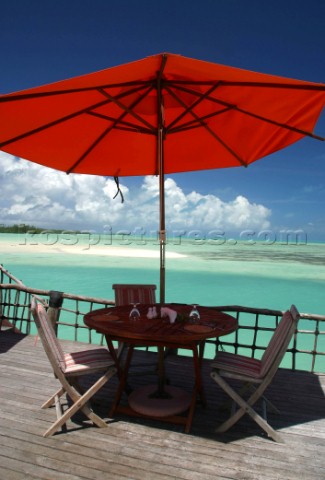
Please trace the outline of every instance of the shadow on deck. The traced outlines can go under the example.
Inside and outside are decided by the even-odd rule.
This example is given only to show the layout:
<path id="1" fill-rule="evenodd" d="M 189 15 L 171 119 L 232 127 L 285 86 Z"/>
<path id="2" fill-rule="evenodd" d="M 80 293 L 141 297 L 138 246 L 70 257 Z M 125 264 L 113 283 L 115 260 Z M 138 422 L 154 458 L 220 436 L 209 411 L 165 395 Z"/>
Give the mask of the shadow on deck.
<path id="1" fill-rule="evenodd" d="M 273 428 L 281 431 L 286 444 L 278 444 L 267 438 L 257 425 L 246 416 L 227 433 L 217 435 L 214 431 L 217 425 L 226 418 L 227 412 L 221 408 L 227 399 L 210 377 L 209 360 L 204 362 L 203 375 L 208 406 L 204 408 L 198 404 L 190 434 L 183 434 L 183 427 L 162 422 L 119 415 L 113 420 L 108 420 L 108 428 L 102 430 L 82 422 L 81 414 L 68 423 L 68 431 L 46 439 L 41 436 L 55 418 L 55 409 L 41 410 L 40 406 L 53 392 L 57 385 L 40 343 L 34 344 L 34 337 L 15 334 L 7 331 L 0 332 L 0 478 L 13 479 L 28 478 L 61 479 L 118 479 L 211 479 L 320 479 L 325 478 L 325 375 L 279 370 L 266 395 L 280 409 L 281 414 L 269 414 L 268 419 Z M 192 360 L 188 357 L 169 356 L 166 367 L 170 383 L 191 391 L 193 380 Z M 96 398 L 93 409 L 106 419 L 115 391 L 117 379 L 108 383 Z M 155 382 L 156 376 L 133 376 L 129 380 L 132 387 Z M 85 345 L 62 342 L 68 351 L 80 349 Z M 153 356 L 153 354 L 137 351 L 139 357 Z"/>

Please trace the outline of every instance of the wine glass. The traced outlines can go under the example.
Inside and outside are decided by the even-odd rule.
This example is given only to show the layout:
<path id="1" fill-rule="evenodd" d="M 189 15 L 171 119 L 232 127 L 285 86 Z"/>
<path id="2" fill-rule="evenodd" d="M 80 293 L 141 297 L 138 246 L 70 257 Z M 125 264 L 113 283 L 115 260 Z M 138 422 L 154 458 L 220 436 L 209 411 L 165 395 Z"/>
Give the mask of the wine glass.
<path id="1" fill-rule="evenodd" d="M 140 318 L 140 312 L 138 308 L 137 309 L 137 305 L 139 305 L 139 303 L 132 303 L 133 306 L 129 314 L 129 318 L 132 320 L 136 320 Z"/>
<path id="2" fill-rule="evenodd" d="M 193 304 L 192 306 L 192 310 L 191 310 L 189 315 L 190 323 L 197 323 L 200 319 L 200 315 L 196 304 Z"/>

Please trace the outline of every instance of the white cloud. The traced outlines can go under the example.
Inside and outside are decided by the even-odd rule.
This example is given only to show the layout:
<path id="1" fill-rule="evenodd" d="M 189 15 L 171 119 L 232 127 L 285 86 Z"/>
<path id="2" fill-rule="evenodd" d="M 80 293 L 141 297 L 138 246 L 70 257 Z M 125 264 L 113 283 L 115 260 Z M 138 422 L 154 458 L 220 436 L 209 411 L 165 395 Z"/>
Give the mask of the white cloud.
<path id="1" fill-rule="evenodd" d="M 56 228 L 103 231 L 107 225 L 111 226 L 114 232 L 121 229 L 133 231 L 137 227 L 150 231 L 157 230 L 159 211 L 159 183 L 156 177 L 144 177 L 141 188 L 129 189 L 126 185 L 127 179 L 119 179 L 125 201 L 122 205 L 119 197 L 112 199 L 118 190 L 115 183 L 111 178 L 83 175 L 70 175 L 15 158 L 0 151 L 0 185 L 2 193 L 0 203 L 0 224 L 24 223 L 47 228 Z M 229 203 L 211 194 L 204 194 L 194 191 L 187 193 L 171 178 L 166 178 L 165 183 L 166 213 L 166 230 L 181 229 L 199 229 L 207 231 L 212 229 L 239 230 L 244 228 L 259 229 L 269 228 L 271 211 L 262 205 L 251 203 L 244 196 L 239 196 Z"/>

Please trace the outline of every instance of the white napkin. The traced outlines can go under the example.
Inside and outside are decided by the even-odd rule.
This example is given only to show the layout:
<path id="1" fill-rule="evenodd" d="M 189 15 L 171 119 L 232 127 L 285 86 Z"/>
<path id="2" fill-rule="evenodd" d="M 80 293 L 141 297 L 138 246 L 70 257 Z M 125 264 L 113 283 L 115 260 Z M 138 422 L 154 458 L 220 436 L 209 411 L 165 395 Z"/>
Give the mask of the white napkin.
<path id="1" fill-rule="evenodd" d="M 173 310 L 168 307 L 162 307 L 161 310 L 161 317 L 167 317 L 168 315 L 170 323 L 173 324 L 175 321 L 177 317 L 177 312 Z"/>

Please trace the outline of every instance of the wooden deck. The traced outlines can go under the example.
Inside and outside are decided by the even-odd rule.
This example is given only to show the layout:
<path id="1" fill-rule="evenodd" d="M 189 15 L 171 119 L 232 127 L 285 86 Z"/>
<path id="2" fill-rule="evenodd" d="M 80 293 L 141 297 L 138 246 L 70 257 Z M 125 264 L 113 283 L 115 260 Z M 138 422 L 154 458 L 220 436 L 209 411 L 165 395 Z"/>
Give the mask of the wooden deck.
<path id="1" fill-rule="evenodd" d="M 198 405 L 190 435 L 184 434 L 180 426 L 134 418 L 119 417 L 108 421 L 108 428 L 103 429 L 82 425 L 78 417 L 68 424 L 68 432 L 57 434 L 50 438 L 43 438 L 42 434 L 55 418 L 55 409 L 40 410 L 40 406 L 53 392 L 57 385 L 51 371 L 40 342 L 34 345 L 34 337 L 27 337 L 9 332 L 0 332 L 0 478 L 5 480 L 26 479 L 102 479 L 178 480 L 255 479 L 293 479 L 320 480 L 325 478 L 325 376 L 299 372 L 280 371 L 268 392 L 268 397 L 282 410 L 280 415 L 269 414 L 269 421 L 275 428 L 280 429 L 286 444 L 278 444 L 265 437 L 257 426 L 246 417 L 226 434 L 216 435 L 214 429 L 227 413 L 217 410 L 226 398 L 209 377 L 209 360 L 204 364 L 204 377 L 208 405 L 206 409 Z M 190 360 L 173 356 L 168 360 L 167 371 L 171 383 L 189 389 L 192 381 L 192 365 Z M 116 386 L 115 378 L 97 398 L 95 409 L 106 418 Z M 130 380 L 131 386 L 154 380 L 154 378 L 133 376 Z M 83 345 L 62 342 L 67 351 L 81 349 Z"/>

